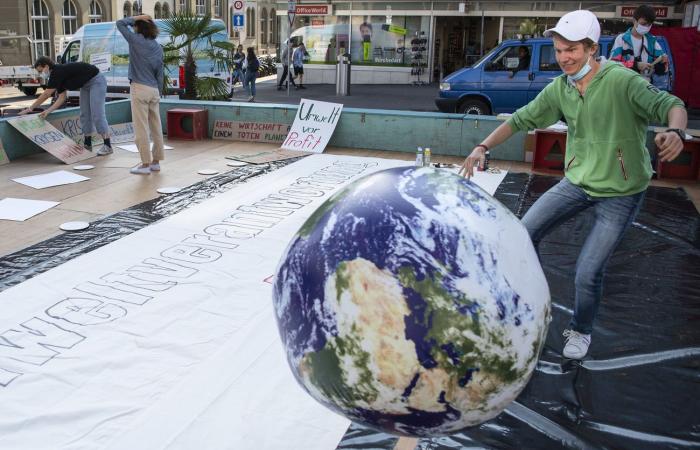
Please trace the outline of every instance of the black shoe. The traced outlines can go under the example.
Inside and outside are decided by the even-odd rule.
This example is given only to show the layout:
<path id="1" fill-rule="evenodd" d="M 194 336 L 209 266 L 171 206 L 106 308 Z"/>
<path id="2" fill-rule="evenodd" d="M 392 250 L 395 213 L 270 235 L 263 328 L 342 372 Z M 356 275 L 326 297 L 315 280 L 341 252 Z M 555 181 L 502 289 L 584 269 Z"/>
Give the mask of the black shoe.
<path id="1" fill-rule="evenodd" d="M 282 90 L 282 86 L 280 84 L 278 87 L 277 85 L 277 89 L 278 91 Z"/>
<path id="2" fill-rule="evenodd" d="M 302 85 L 299 85 L 299 88 L 302 89 L 306 89 L 306 87 Z"/>

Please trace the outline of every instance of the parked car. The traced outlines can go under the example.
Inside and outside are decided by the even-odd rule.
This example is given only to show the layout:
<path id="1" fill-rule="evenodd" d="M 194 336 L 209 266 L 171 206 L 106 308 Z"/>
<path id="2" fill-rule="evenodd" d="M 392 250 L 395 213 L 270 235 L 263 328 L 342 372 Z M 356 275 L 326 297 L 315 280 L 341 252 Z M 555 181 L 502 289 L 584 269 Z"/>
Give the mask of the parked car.
<path id="1" fill-rule="evenodd" d="M 115 22 L 104 22 L 100 23 L 87 24 L 78 29 L 71 39 L 62 55 L 58 59 L 60 63 L 81 61 L 97 65 L 106 77 L 108 98 L 125 98 L 129 96 L 128 64 L 129 59 L 127 42 L 116 28 Z M 194 47 L 197 70 L 197 76 L 202 77 L 208 76 L 224 79 L 231 84 L 231 74 L 219 70 L 214 62 L 204 51 L 209 45 L 208 39 L 201 39 L 195 42 Z M 165 73 L 170 79 L 170 93 L 179 94 L 183 92 L 185 87 L 184 66 L 170 66 L 165 66 Z M 171 40 L 171 36 L 166 33 L 162 25 L 163 20 L 154 20 L 161 30 L 157 40 L 162 46 Z M 229 41 L 225 30 L 215 34 L 211 38 L 212 42 Z M 69 100 L 79 98 L 79 91 L 68 91 Z M 223 21 L 212 19 L 212 23 L 220 22 L 223 26 Z"/>
<path id="2" fill-rule="evenodd" d="M 524 40 L 508 40 L 503 42 L 470 67 L 463 68 L 445 77 L 440 84 L 439 97 L 435 99 L 437 107 L 441 112 L 472 114 L 488 114 L 511 113 L 534 99 L 545 86 L 562 73 L 556 60 L 552 40 L 548 38 L 533 38 Z M 669 72 L 662 76 L 653 76 L 652 83 L 661 90 L 672 91 L 674 65 L 667 41 L 662 37 L 656 37 L 669 59 Z M 607 58 L 616 36 L 601 36 L 599 43 L 600 53 Z M 522 64 L 522 48 L 526 49 L 529 59 L 529 64 Z"/>

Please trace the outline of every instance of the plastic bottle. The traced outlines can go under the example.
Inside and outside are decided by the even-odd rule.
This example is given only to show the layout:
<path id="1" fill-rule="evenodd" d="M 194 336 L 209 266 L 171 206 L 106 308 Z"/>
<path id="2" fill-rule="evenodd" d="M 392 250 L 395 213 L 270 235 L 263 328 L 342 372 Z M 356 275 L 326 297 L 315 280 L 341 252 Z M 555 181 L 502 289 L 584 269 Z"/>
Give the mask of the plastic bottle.
<path id="1" fill-rule="evenodd" d="M 423 165 L 426 167 L 430 167 L 431 163 L 431 152 L 430 148 L 426 148 L 424 151 L 423 161 Z"/>
<path id="2" fill-rule="evenodd" d="M 415 167 L 422 167 L 424 162 L 424 158 L 423 149 L 422 147 L 417 147 L 416 158 L 415 163 Z"/>

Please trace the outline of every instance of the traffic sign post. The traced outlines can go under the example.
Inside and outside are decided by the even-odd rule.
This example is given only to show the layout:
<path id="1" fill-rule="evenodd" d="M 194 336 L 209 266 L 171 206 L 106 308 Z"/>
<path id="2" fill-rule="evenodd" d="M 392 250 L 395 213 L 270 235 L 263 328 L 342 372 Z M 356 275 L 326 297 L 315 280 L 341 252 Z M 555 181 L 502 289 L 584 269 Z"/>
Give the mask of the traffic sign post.
<path id="1" fill-rule="evenodd" d="M 244 28 L 245 22 L 244 16 L 245 2 L 244 0 L 232 0 L 231 3 L 233 11 L 232 12 L 232 17 L 231 24 L 234 31 L 240 31 Z"/>
<path id="2" fill-rule="evenodd" d="M 293 78 L 292 71 L 293 69 L 291 63 L 292 52 L 289 46 L 291 42 L 292 27 L 294 20 L 296 12 L 296 0 L 288 0 L 288 8 L 287 12 L 288 20 L 288 38 L 286 43 L 287 47 L 287 59 L 288 77 L 286 81 L 287 83 L 287 96 L 290 97 L 290 85 L 289 78 Z"/>

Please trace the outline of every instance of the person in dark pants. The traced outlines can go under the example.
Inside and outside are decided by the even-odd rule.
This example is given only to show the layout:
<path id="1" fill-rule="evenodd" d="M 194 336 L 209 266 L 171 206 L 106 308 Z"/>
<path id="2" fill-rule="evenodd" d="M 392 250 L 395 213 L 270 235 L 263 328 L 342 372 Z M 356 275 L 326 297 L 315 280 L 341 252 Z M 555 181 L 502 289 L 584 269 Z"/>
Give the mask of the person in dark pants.
<path id="1" fill-rule="evenodd" d="M 305 45 L 301 42 L 294 51 L 293 55 L 292 60 L 294 71 L 295 76 L 299 78 L 299 84 L 297 85 L 297 89 L 307 89 L 303 84 L 303 79 L 304 71 L 303 64 L 307 54 L 306 53 Z"/>
<path id="2" fill-rule="evenodd" d="M 292 45 L 288 39 L 283 45 L 284 47 L 281 53 L 281 62 L 283 66 L 283 72 L 277 89 L 281 90 L 283 85 L 286 81 L 287 77 L 289 77 L 289 83 L 296 87 L 296 85 L 294 81 L 294 77 L 292 73 L 289 69 L 290 57 L 290 52 Z"/>
<path id="3" fill-rule="evenodd" d="M 245 80 L 244 85 L 248 91 L 249 95 L 248 102 L 253 102 L 256 94 L 256 83 L 257 73 L 259 69 L 260 65 L 259 61 L 254 52 L 254 47 L 249 47 L 247 50 L 247 56 L 245 62 Z"/>
<path id="4" fill-rule="evenodd" d="M 50 58 L 43 56 L 36 60 L 34 67 L 39 73 L 45 73 L 49 75 L 46 88 L 33 104 L 18 114 L 22 115 L 30 113 L 56 92 L 59 94 L 55 102 L 47 109 L 38 115 L 43 118 L 64 104 L 67 91 L 80 89 L 80 118 L 84 140 L 84 147 L 92 151 L 92 135 L 95 130 L 101 135 L 104 141 L 103 147 L 96 154 L 101 156 L 112 153 L 110 138 L 110 130 L 106 119 L 105 106 L 107 83 L 105 78 L 96 66 L 82 62 L 75 62 L 63 64 L 55 64 Z"/>

